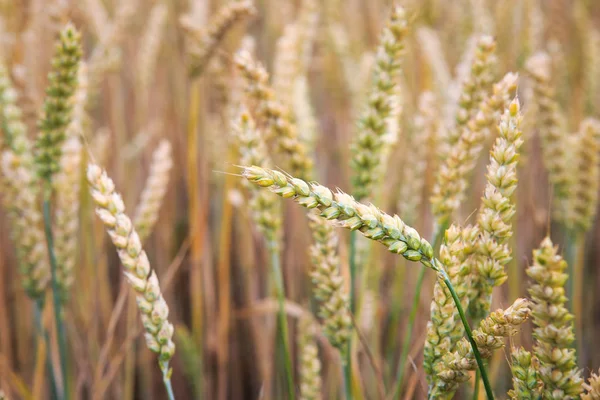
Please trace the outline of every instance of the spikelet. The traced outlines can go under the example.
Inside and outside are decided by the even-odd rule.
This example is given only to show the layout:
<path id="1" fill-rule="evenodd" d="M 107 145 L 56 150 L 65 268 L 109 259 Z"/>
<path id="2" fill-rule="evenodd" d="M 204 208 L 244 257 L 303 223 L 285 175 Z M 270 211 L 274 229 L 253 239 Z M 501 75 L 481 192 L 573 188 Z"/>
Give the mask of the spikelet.
<path id="1" fill-rule="evenodd" d="M 576 140 L 575 148 L 573 153 L 575 157 L 573 163 L 575 167 L 573 182 L 568 195 L 566 208 L 567 212 L 565 220 L 567 226 L 572 232 L 579 233 L 583 233 L 587 232 L 593 223 L 598 202 L 598 193 L 600 178 L 600 121 L 590 118 L 586 118 L 581 124 Z"/>
<path id="2" fill-rule="evenodd" d="M 527 300 L 521 298 L 516 300 L 508 309 L 492 312 L 481 324 L 480 328 L 473 332 L 473 338 L 483 359 L 491 358 L 494 350 L 504 347 L 504 339 L 516 334 L 516 327 L 525 322 L 531 311 Z M 461 382 L 467 381 L 470 377 L 468 372 L 477 369 L 477 364 L 471 346 L 465 337 L 457 344 L 457 350 L 452 353 L 447 353 L 443 358 L 443 363 L 437 373 L 441 383 L 430 391 L 430 398 L 451 398 Z"/>
<path id="3" fill-rule="evenodd" d="M 169 173 L 173 165 L 171 143 L 164 138 L 159 144 L 153 154 L 149 174 L 134 215 L 134 225 L 139 237 L 142 242 L 151 234 L 159 215 L 160 208 L 168 186 L 169 180 Z"/>
<path id="4" fill-rule="evenodd" d="M 294 199 L 298 204 L 308 209 L 314 209 L 319 216 L 343 228 L 354 231 L 360 231 L 363 236 L 383 244 L 393 253 L 398 254 L 411 261 L 419 261 L 426 266 L 436 270 L 440 268 L 433 256 L 433 249 L 430 243 L 421 237 L 415 229 L 407 225 L 396 215 L 392 216 L 383 212 L 373 205 L 368 206 L 358 202 L 351 196 L 340 191 L 334 194 L 327 188 L 316 183 L 308 183 L 298 178 L 289 177 L 280 172 L 255 166 L 243 167 L 242 175 L 248 180 L 258 186 L 269 189 L 281 197 Z"/>
<path id="5" fill-rule="evenodd" d="M 424 348 L 424 369 L 426 373 L 430 389 L 442 384 L 436 372 L 440 367 L 443 356 L 454 351 L 457 343 L 464 336 L 464 329 L 460 321 L 451 295 L 444 283 L 438 280 L 435 284 L 433 298 L 430 309 L 430 320 L 427 325 L 427 331 Z M 468 304 L 467 290 L 470 284 L 472 259 L 475 252 L 478 233 L 477 227 L 470 227 L 462 228 L 452 225 L 446 230 L 444 240 L 440 248 L 440 260 L 446 268 L 447 273 L 459 297 L 462 301 L 462 307 L 466 308 Z"/>
<path id="6" fill-rule="evenodd" d="M 117 248 L 118 254 L 123 266 L 126 279 L 137 293 L 136 300 L 143 324 L 146 331 L 145 336 L 147 345 L 150 350 L 158 354 L 159 364 L 165 375 L 169 370 L 168 364 L 174 353 L 175 346 L 172 340 L 174 330 L 173 326 L 168 320 L 169 308 L 161 293 L 157 276 L 155 271 L 151 269 L 146 253 L 142 248 L 141 241 L 128 216 L 124 213 L 125 209 L 122 198 L 115 190 L 114 183 L 98 165 L 90 164 L 87 169 L 87 177 L 92 197 L 96 206 L 96 213 L 106 227 L 113 243 Z"/>
<path id="7" fill-rule="evenodd" d="M 137 62 L 137 70 L 138 83 L 142 99 L 146 99 L 149 93 L 161 46 L 164 29 L 167 21 L 168 11 L 166 4 L 161 3 L 157 3 L 152 9 L 146 25 L 147 25 L 139 46 Z"/>
<path id="8" fill-rule="evenodd" d="M 532 85 L 534 94 L 533 98 L 536 103 L 538 113 L 535 117 L 537 121 L 537 126 L 542 143 L 543 161 L 549 175 L 549 179 L 554 189 L 554 195 L 561 202 L 567 194 L 572 178 L 568 166 L 568 151 L 565 141 L 566 136 L 565 123 L 562 119 L 552 83 L 550 57 L 545 53 L 540 52 L 532 56 L 526 63 L 527 72 L 532 79 Z"/>
<path id="9" fill-rule="evenodd" d="M 291 173 L 306 179 L 310 176 L 312 169 L 312 161 L 308 156 L 306 147 L 299 139 L 296 127 L 292 120 L 292 116 L 290 110 L 277 100 L 273 90 L 268 83 L 268 75 L 264 68 L 253 60 L 248 52 L 242 51 L 236 54 L 234 61 L 245 82 L 244 88 L 249 100 L 254 103 L 254 115 L 260 127 L 264 123 L 267 127 L 267 140 L 272 138 L 275 142 L 278 152 L 285 161 Z"/>
<path id="10" fill-rule="evenodd" d="M 49 281 L 50 274 L 45 236 L 42 226 L 42 215 L 39 208 L 38 198 L 39 194 L 39 182 L 34 170 L 33 165 L 10 150 L 5 150 L 0 161 L 3 175 L 9 189 L 4 195 L 4 202 L 9 210 L 12 223 L 12 235 L 19 261 L 19 270 L 22 276 L 23 286 L 30 297 L 39 302 L 45 300 L 43 295 Z"/>
<path id="11" fill-rule="evenodd" d="M 469 296 L 471 300 L 469 311 L 476 321 L 486 316 L 490 310 L 492 290 L 506 281 L 507 277 L 504 267 L 511 258 L 511 250 L 507 243 L 512 234 L 511 220 L 516 211 L 516 206 L 510 199 L 517 187 L 517 170 L 520 148 L 523 142 L 521 135 L 520 125 L 522 118 L 518 99 L 514 99 L 506 110 L 499 124 L 499 135 L 491 151 L 487 174 L 487 181 L 477 221 L 481 231 L 478 246 L 477 268 L 474 272 L 477 277 L 471 289 Z"/>
<path id="12" fill-rule="evenodd" d="M 587 383 L 583 383 L 583 387 L 586 391 L 581 397 L 582 400 L 600 400 L 600 375 L 592 373 Z"/>
<path id="13" fill-rule="evenodd" d="M 402 171 L 403 175 L 400 192 L 398 206 L 398 214 L 403 216 L 408 223 L 412 223 L 419 218 L 419 207 L 422 201 L 423 191 L 425 185 L 427 162 L 428 144 L 431 138 L 436 137 L 438 127 L 436 101 L 435 96 L 430 92 L 425 92 L 421 94 L 419 101 L 419 111 L 413 122 L 412 134 L 407 145 L 412 150 L 406 153 L 406 165 L 411 167 Z"/>
<path id="14" fill-rule="evenodd" d="M 573 316 L 565 306 L 566 300 L 564 286 L 569 276 L 564 272 L 568 265 L 557 253 L 557 249 L 548 236 L 542 242 L 539 249 L 533 252 L 533 265 L 527 269 L 527 275 L 536 282 L 530 286 L 529 291 L 533 303 L 532 312 L 535 328 L 533 334 L 535 340 L 534 347 L 534 354 L 540 362 L 539 377 L 544 384 L 543 399 L 577 399 L 581 393 L 583 380 L 577 366 L 575 351 L 572 346 L 575 339 L 573 331 Z"/>
<path id="15" fill-rule="evenodd" d="M 381 163 L 381 153 L 386 144 L 383 137 L 387 134 L 387 119 L 393 116 L 393 99 L 396 94 L 396 76 L 401 66 L 399 57 L 403 52 L 405 44 L 404 42 L 408 32 L 406 11 L 400 6 L 394 6 L 390 19 L 381 36 L 375 62 L 372 84 L 366 107 L 360 120 L 358 134 L 351 146 L 352 152 L 352 158 L 351 165 L 354 171 L 352 180 L 355 196 L 359 200 L 371 195 L 374 188 L 383 177 L 385 165 Z"/>
<path id="16" fill-rule="evenodd" d="M 49 85 L 46 91 L 47 95 L 44 105 L 44 111 L 39 123 L 40 132 L 35 142 L 35 161 L 38 175 L 47 182 L 51 182 L 53 176 L 60 168 L 59 164 L 62 151 L 61 147 L 66 137 L 66 129 L 72 117 L 72 97 L 77 89 L 79 64 L 81 53 L 80 35 L 70 23 L 61 32 L 52 63 L 52 71 L 49 75 Z"/>
<path id="17" fill-rule="evenodd" d="M 251 208 L 253 218 L 257 226 L 269 244 L 277 244 L 280 242 L 282 221 L 281 220 L 281 211 L 280 202 L 266 191 L 262 191 L 255 187 L 251 187 L 250 210 Z M 246 165 L 269 165 L 271 161 L 267 153 L 266 147 L 261 136 L 259 131 L 256 127 L 254 122 L 248 111 L 242 108 L 233 125 L 233 130 L 238 141 L 241 157 L 241 162 Z"/>
<path id="18" fill-rule="evenodd" d="M 299 399 L 304 400 L 319 400 L 322 398 L 321 393 L 321 386 L 322 384 L 320 375 L 321 369 L 321 364 L 318 355 L 318 349 L 315 340 L 314 326 L 310 317 L 302 317 L 299 322 L 297 343 L 300 356 L 299 375 L 299 384 L 300 394 Z"/>
<path id="19" fill-rule="evenodd" d="M 474 117 L 464 126 L 460 128 L 461 134 L 457 141 L 445 155 L 431 197 L 433 212 L 440 225 L 447 223 L 463 201 L 468 183 L 467 178 L 476 165 L 477 160 L 481 153 L 489 128 L 496 123 L 498 117 L 509 103 L 510 97 L 516 88 L 517 75 L 509 72 L 501 81 L 494 86 L 492 94 L 481 102 Z M 459 110 L 459 115 L 467 111 L 463 108 Z"/>
<path id="20" fill-rule="evenodd" d="M 344 281 L 339 269 L 340 263 L 337 251 L 337 245 L 338 239 L 333 227 L 325 220 L 309 213 L 309 223 L 313 236 L 314 241 L 310 248 L 312 267 L 310 274 L 314 287 L 314 295 L 321 303 L 319 310 L 319 315 L 323 321 L 324 332 L 331 344 L 339 349 L 343 356 L 347 350 L 347 344 L 352 332 L 352 322 L 349 311 L 349 299 L 344 287 Z M 342 357 L 343 362 L 346 357 Z"/>
<path id="21" fill-rule="evenodd" d="M 513 348 L 511 352 L 511 358 L 512 360 L 511 367 L 513 387 L 508 394 L 512 400 L 536 400 L 541 398 L 541 383 L 538 378 L 538 371 L 539 366 L 537 360 L 532 357 L 531 353 L 522 348 L 517 349 Z"/>
<path id="22" fill-rule="evenodd" d="M 199 76 L 203 71 L 220 43 L 225 35 L 232 27 L 255 13 L 255 9 L 251 1 L 247 0 L 243 0 L 230 3 L 221 8 L 214 17 L 211 18 L 206 27 L 202 26 L 200 27 L 192 21 L 190 16 L 184 16 L 180 19 L 180 23 L 187 32 L 188 47 L 187 50 L 190 58 L 189 67 L 189 75 L 193 78 Z"/>

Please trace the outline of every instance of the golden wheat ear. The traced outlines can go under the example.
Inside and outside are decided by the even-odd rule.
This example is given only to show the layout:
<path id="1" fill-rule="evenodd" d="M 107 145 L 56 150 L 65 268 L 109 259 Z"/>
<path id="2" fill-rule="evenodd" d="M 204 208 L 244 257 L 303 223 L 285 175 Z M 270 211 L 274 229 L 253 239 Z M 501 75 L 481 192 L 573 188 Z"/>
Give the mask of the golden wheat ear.
<path id="1" fill-rule="evenodd" d="M 158 354 L 159 363 L 165 374 L 168 369 L 168 364 L 175 351 L 175 346 L 172 339 L 174 331 L 173 325 L 168 321 L 169 308 L 163 297 L 156 272 L 152 270 L 146 254 L 142 247 L 141 240 L 130 219 L 125 213 L 125 208 L 122 198 L 115 190 L 114 183 L 98 165 L 90 164 L 87 169 L 87 179 L 92 197 L 96 207 L 96 213 L 105 226 L 108 233 L 116 249 L 124 269 L 124 274 L 128 282 L 135 290 L 137 303 L 145 330 L 145 336 L 147 345 L 150 350 Z"/>

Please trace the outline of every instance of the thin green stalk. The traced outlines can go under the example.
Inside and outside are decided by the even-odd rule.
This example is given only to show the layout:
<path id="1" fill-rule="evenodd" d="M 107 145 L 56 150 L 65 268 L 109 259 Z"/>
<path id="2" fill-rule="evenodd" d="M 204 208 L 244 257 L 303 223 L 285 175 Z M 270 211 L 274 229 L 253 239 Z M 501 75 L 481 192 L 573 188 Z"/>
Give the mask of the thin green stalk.
<path id="1" fill-rule="evenodd" d="M 163 375 L 163 382 L 165 386 L 169 400 L 175 400 L 174 392 L 173 391 L 171 381 L 171 370 L 169 367 L 169 363 L 168 361 L 164 363 L 160 362 Z"/>
<path id="2" fill-rule="evenodd" d="M 405 367 L 412 337 L 413 329 L 418 309 L 422 286 L 424 281 L 425 271 L 427 267 L 421 265 L 418 277 L 408 323 L 406 329 L 401 355 L 397 367 L 397 373 L 396 384 L 393 397 L 399 400 L 401 397 L 401 389 L 404 376 Z M 447 228 L 445 224 L 437 227 L 432 241 L 434 250 L 437 249 L 441 241 L 443 234 Z"/>
<path id="3" fill-rule="evenodd" d="M 270 243 L 269 248 L 271 255 L 271 263 L 279 309 L 278 310 L 278 318 L 280 327 L 279 331 L 280 339 L 283 344 L 284 350 L 284 365 L 286 374 L 288 394 L 288 398 L 292 400 L 295 399 L 295 387 L 293 377 L 292 365 L 288 340 L 288 332 L 287 319 L 285 311 L 285 292 L 283 279 L 280 262 L 280 258 L 277 243 Z"/>
<path id="4" fill-rule="evenodd" d="M 56 379 L 52 365 L 50 357 L 51 350 L 49 345 L 46 350 L 47 350 L 48 355 L 46 358 L 46 368 L 49 372 L 48 381 L 49 381 L 51 400 L 58 400 L 58 390 L 56 386 Z M 42 323 L 42 314 L 44 306 L 43 305 L 43 301 L 39 300 L 35 302 L 34 318 L 35 324 L 38 335 L 43 338 L 44 342 L 48 342 L 48 338 L 44 330 Z"/>
<path id="5" fill-rule="evenodd" d="M 345 400 L 352 400 L 352 372 L 350 362 L 350 343 L 348 343 L 348 354 L 346 362 L 343 364 L 344 380 Z"/>
<path id="6" fill-rule="evenodd" d="M 479 396 L 479 389 L 480 375 L 480 371 L 478 370 L 477 369 L 474 384 L 474 386 L 472 398 L 474 400 L 478 400 Z"/>
<path id="7" fill-rule="evenodd" d="M 356 232 L 352 231 L 350 234 L 349 257 L 350 283 L 350 308 L 352 315 L 356 315 L 357 298 L 356 285 L 357 278 L 360 274 L 356 260 Z M 352 337 L 350 337 L 348 341 L 348 347 L 346 357 L 346 361 L 343 367 L 344 369 L 344 378 L 345 396 L 346 400 L 353 400 L 352 377 L 352 356 L 351 352 L 352 348 Z"/>
<path id="8" fill-rule="evenodd" d="M 575 262 L 577 250 L 577 240 L 576 235 L 571 232 L 567 230 L 565 240 L 565 254 L 564 258 L 567 263 L 568 267 L 568 275 L 569 277 L 567 289 L 567 297 L 573 300 L 573 296 L 575 288 Z M 574 301 L 570 301 L 570 311 L 573 312 Z"/>
<path id="9" fill-rule="evenodd" d="M 473 338 L 473 335 L 460 301 L 447 273 L 444 269 L 440 269 L 436 267 L 436 271 L 440 274 L 445 284 L 449 290 L 453 298 L 456 307 L 464 327 L 467 338 L 471 345 L 481 376 L 487 394 L 488 400 L 493 400 L 494 398 L 493 393 L 485 367 L 476 343 Z M 433 258 L 434 263 L 437 261 Z"/>
<path id="10" fill-rule="evenodd" d="M 61 311 L 61 303 L 59 299 L 59 292 L 57 280 L 57 262 L 54 250 L 53 237 L 51 223 L 50 198 L 50 190 L 47 190 L 44 197 L 43 206 L 44 227 L 50 263 L 52 292 L 54 314 L 57 332 L 61 370 L 63 383 L 63 399 L 68 399 L 69 395 L 66 362 L 66 334 Z"/>

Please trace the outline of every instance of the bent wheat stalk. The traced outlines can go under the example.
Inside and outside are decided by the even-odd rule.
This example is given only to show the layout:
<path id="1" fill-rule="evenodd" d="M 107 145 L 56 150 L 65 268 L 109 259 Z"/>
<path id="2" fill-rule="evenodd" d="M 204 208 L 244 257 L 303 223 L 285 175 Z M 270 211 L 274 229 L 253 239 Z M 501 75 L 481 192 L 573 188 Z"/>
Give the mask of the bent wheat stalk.
<path id="1" fill-rule="evenodd" d="M 358 202 L 351 196 L 340 191 L 334 194 L 331 190 L 317 183 L 308 183 L 300 179 L 288 176 L 280 172 L 255 166 L 243 167 L 242 176 L 258 186 L 269 189 L 281 197 L 294 199 L 297 203 L 306 208 L 314 210 L 317 215 L 335 224 L 351 231 L 360 231 L 363 236 L 380 243 L 387 247 L 392 253 L 399 254 L 411 261 L 417 261 L 434 270 L 449 289 L 464 327 L 468 340 L 471 345 L 474 358 L 479 368 L 489 399 L 493 399 L 493 394 L 484 365 L 459 298 L 443 264 L 435 258 L 433 249 L 427 240 L 423 239 L 415 229 L 407 225 L 396 215 L 392 216 L 383 212 L 373 205 L 368 206 Z"/>
<path id="2" fill-rule="evenodd" d="M 96 205 L 96 213 L 106 227 L 113 243 L 117 248 L 117 252 L 125 270 L 124 274 L 127 280 L 136 292 L 136 300 L 143 324 L 146 332 L 145 337 L 148 348 L 158 354 L 159 365 L 163 374 L 163 380 L 170 400 L 174 399 L 170 378 L 172 372 L 169 363 L 175 351 L 175 346 L 172 339 L 174 331 L 173 325 L 168 321 L 169 309 L 160 289 L 157 275 L 155 271 L 151 269 L 147 256 L 141 245 L 141 241 L 130 219 L 125 213 L 125 208 L 122 198 L 115 190 L 114 183 L 98 165 L 90 164 L 87 170 L 87 178 L 93 200 Z"/>

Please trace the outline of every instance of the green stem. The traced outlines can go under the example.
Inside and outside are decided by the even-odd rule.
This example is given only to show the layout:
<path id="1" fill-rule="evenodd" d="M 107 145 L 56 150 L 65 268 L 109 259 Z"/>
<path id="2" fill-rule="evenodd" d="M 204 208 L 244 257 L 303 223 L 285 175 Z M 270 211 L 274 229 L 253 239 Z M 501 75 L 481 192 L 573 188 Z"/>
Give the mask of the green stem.
<path id="1" fill-rule="evenodd" d="M 50 200 L 50 191 L 47 190 L 44 197 L 43 206 L 44 227 L 49 257 L 51 272 L 51 280 L 54 315 L 56 326 L 58 339 L 60 362 L 63 384 L 63 399 L 68 399 L 69 395 L 66 362 L 66 334 L 61 311 L 61 303 L 59 297 L 59 292 L 57 278 L 57 262 L 54 248 L 51 221 Z"/>
<path id="2" fill-rule="evenodd" d="M 46 368 L 49 373 L 48 379 L 49 383 L 51 399 L 54 400 L 58 399 L 58 390 L 56 386 L 56 379 L 52 365 L 50 357 L 51 351 L 49 345 L 46 350 L 47 354 L 46 361 Z M 48 339 L 43 327 L 42 322 L 42 314 L 44 306 L 42 300 L 38 300 L 35 305 L 34 316 L 35 324 L 38 335 L 48 344 Z"/>
<path id="3" fill-rule="evenodd" d="M 413 329 L 418 309 L 422 286 L 424 281 L 425 271 L 427 267 L 421 265 L 418 277 L 408 323 L 406 329 L 401 355 L 398 363 L 396 385 L 393 397 L 397 399 L 401 398 L 401 389 L 404 376 L 405 367 L 412 337 Z M 432 240 L 434 249 L 437 248 L 446 229 L 446 225 L 440 225 L 435 230 L 433 241 Z"/>
<path id="4" fill-rule="evenodd" d="M 476 343 L 474 342 L 472 331 L 467 320 L 459 298 L 445 270 L 437 267 L 435 258 L 432 263 L 436 270 L 441 276 L 444 282 L 451 294 L 464 327 L 467 338 L 471 345 L 481 376 L 487 394 L 488 400 L 493 400 L 494 398 L 490 382 L 481 356 Z"/>
<path id="5" fill-rule="evenodd" d="M 567 264 L 569 277 L 567 289 L 567 298 L 573 299 L 573 296 L 575 288 L 575 264 L 577 249 L 577 241 L 576 236 L 569 231 L 566 236 L 565 242 L 565 253 L 564 258 Z M 571 301 L 570 303 L 571 313 L 573 310 L 573 301 Z"/>
<path id="6" fill-rule="evenodd" d="M 480 371 L 478 370 L 477 369 L 474 384 L 473 394 L 472 396 L 472 400 L 478 400 L 479 396 L 479 389 L 480 375 Z"/>
<path id="7" fill-rule="evenodd" d="M 280 337 L 284 350 L 284 365 L 286 374 L 288 394 L 288 398 L 292 400 L 295 398 L 295 387 L 293 377 L 292 365 L 288 340 L 288 332 L 287 319 L 285 311 L 285 292 L 282 272 L 281 269 L 279 252 L 277 243 L 272 241 L 269 245 L 271 256 L 271 263 L 279 309 L 278 310 L 278 318 L 280 327 L 279 331 Z"/>
<path id="8" fill-rule="evenodd" d="M 169 363 L 168 361 L 164 363 L 159 361 L 163 375 L 163 382 L 165 386 L 169 400 L 175 400 L 175 398 L 171 382 L 171 370 L 169 367 Z"/>
<path id="9" fill-rule="evenodd" d="M 356 238 L 357 234 L 355 230 L 350 233 L 349 256 L 350 284 L 350 310 L 353 315 L 356 315 L 357 299 L 357 293 L 356 289 L 357 279 L 359 275 L 358 266 L 356 262 Z M 353 400 L 352 375 L 352 342 L 350 337 L 348 341 L 346 359 L 344 366 L 344 378 L 345 396 L 346 400 Z"/>
<path id="10" fill-rule="evenodd" d="M 344 377 L 344 381 L 345 399 L 348 400 L 352 399 L 352 372 L 350 362 L 349 363 L 350 356 L 348 355 L 348 357 L 346 361 L 343 366 Z M 348 353 L 350 352 L 349 344 L 348 346 Z"/>

